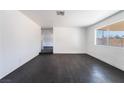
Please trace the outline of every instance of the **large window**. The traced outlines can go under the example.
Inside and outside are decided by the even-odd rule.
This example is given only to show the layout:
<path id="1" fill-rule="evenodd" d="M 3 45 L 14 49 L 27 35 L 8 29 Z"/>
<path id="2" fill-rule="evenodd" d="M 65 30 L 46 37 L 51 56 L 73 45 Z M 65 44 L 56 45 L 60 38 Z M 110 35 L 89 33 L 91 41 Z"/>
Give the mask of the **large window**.
<path id="1" fill-rule="evenodd" d="M 96 45 L 102 45 L 109 46 L 124 47 L 124 21 L 116 23 L 115 23 L 111 25 L 106 26 L 98 29 L 96 29 Z"/>

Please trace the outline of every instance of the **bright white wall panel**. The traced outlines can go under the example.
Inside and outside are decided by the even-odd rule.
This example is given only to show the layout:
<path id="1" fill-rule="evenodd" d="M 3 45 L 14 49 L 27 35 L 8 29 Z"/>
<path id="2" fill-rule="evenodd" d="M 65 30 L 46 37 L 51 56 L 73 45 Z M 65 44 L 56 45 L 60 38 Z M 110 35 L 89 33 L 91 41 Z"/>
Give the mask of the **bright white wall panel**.
<path id="1" fill-rule="evenodd" d="M 54 53 L 85 53 L 85 30 L 82 28 L 69 28 L 59 27 L 55 27 L 53 31 L 54 37 Z"/>
<path id="2" fill-rule="evenodd" d="M 0 50 L 2 50 L 1 54 L 2 60 L 0 60 L 0 66 L 3 66 L 1 67 L 0 68 L 0 78 L 1 78 L 8 74 L 19 67 L 33 58 L 38 55 L 39 52 L 41 47 L 41 33 L 40 26 L 38 25 L 18 11 L 8 11 L 4 10 L 6 11 L 0 11 L 0 20 L 2 20 L 2 23 L 0 23 L 0 34 L 2 34 L 2 37 L 0 37 Z"/>

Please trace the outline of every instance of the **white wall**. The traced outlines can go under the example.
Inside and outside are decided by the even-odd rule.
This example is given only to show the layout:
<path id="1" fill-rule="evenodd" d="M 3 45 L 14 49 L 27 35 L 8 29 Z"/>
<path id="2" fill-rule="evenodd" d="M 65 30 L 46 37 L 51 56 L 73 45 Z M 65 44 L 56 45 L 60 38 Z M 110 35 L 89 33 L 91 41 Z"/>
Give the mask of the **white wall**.
<path id="1" fill-rule="evenodd" d="M 85 29 L 81 28 L 68 28 L 60 27 L 56 27 L 53 29 L 54 45 L 53 43 L 54 47 L 53 45 L 54 49 L 54 53 L 85 53 Z"/>
<path id="2" fill-rule="evenodd" d="M 1 37 L 1 33 L 0 35 L 0 64 L 2 61 L 2 44 Z"/>
<path id="3" fill-rule="evenodd" d="M 124 12 L 120 12 L 120 13 L 99 23 L 88 28 L 86 32 L 88 33 L 86 33 L 87 37 L 86 35 L 87 39 L 86 37 L 87 42 L 86 40 L 87 44 L 86 43 L 87 47 L 87 53 L 95 57 L 108 63 L 120 69 L 124 70 L 124 48 L 115 47 L 107 46 L 99 46 L 94 44 L 95 40 L 95 28 L 100 27 L 105 25 L 110 24 L 114 22 L 116 22 L 120 20 L 124 20 Z"/>
<path id="4" fill-rule="evenodd" d="M 2 33 L 1 29 L 2 31 L 1 27 L 0 28 L 0 71 L 2 67 L 2 58 L 3 54 L 2 56 L 2 49 L 3 51 L 2 46 L 3 48 L 2 43 Z M 1 26 L 2 26 L 3 18 L 2 20 L 2 15 L 0 13 L 0 26 Z"/>
<path id="5" fill-rule="evenodd" d="M 2 22 L 0 24 L 0 36 L 2 33 L 2 37 L 0 37 L 0 57 L 2 54 L 2 59 L 4 60 L 0 60 L 0 78 L 1 78 L 8 74 L 19 67 L 23 64 L 27 62 L 36 56 L 37 56 L 41 49 L 41 33 L 40 26 L 35 23 L 27 17 L 22 14 L 21 12 L 17 11 L 2 11 L 1 9 L 0 14 L 0 22 L 2 19 Z M 2 53 L 1 51 L 2 49 Z"/>

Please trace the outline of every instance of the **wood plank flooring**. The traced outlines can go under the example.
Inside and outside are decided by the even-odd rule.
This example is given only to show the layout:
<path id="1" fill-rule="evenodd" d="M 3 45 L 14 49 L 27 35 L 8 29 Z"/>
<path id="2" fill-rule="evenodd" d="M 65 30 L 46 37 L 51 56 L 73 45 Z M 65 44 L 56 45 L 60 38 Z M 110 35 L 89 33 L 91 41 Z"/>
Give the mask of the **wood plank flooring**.
<path id="1" fill-rule="evenodd" d="M 52 54 L 54 55 L 47 54 L 43 54 L 45 55 L 40 55 L 35 58 L 29 62 L 25 64 L 19 68 L 2 79 L 0 81 L 2 83 L 124 83 L 124 71 L 122 71 L 116 68 L 101 61 L 95 58 L 85 54 Z"/>

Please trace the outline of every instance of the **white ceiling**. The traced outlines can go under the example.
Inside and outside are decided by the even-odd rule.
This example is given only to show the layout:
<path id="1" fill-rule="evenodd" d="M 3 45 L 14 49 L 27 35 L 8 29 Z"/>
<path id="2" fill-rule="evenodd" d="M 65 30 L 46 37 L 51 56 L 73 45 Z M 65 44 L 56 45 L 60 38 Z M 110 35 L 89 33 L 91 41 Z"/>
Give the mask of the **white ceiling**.
<path id="1" fill-rule="evenodd" d="M 82 27 L 91 25 L 101 20 L 102 20 L 107 17 L 112 15 L 117 12 L 119 11 L 117 10 L 65 10 L 65 14 L 64 16 L 60 16 L 56 14 L 56 10 L 21 10 L 22 14 L 23 13 L 34 21 L 38 24 L 43 27 L 50 27 L 54 26 L 61 27 Z"/>

